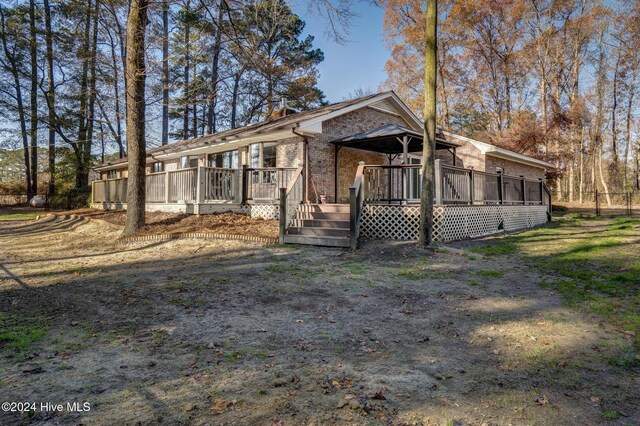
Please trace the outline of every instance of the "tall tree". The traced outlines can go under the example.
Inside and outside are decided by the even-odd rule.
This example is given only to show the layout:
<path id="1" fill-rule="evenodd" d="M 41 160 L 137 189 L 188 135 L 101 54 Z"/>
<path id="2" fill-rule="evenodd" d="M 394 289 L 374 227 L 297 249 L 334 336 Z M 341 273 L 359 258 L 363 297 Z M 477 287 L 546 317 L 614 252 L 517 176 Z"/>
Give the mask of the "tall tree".
<path id="1" fill-rule="evenodd" d="M 56 155 L 55 142 L 56 138 L 55 123 L 55 93 L 54 70 L 53 45 L 53 36 L 49 0 L 43 0 L 45 23 L 46 62 L 47 72 L 47 82 L 48 82 L 46 95 L 48 110 L 48 147 L 49 179 L 48 196 L 55 195 L 55 177 Z"/>
<path id="2" fill-rule="evenodd" d="M 437 94 L 436 90 L 437 68 L 437 0 L 427 0 L 425 40 L 425 69 L 423 122 L 424 126 L 423 139 L 422 162 L 421 197 L 420 212 L 419 245 L 425 247 L 431 246 L 432 242 L 434 182 L 436 132 L 436 112 Z"/>
<path id="3" fill-rule="evenodd" d="M 162 83 L 162 129 L 161 144 L 164 145 L 168 144 L 169 130 L 169 46 L 169 7 L 168 0 L 163 0 L 162 3 Z"/>
<path id="4" fill-rule="evenodd" d="M 145 112 L 146 108 L 145 95 L 146 70 L 145 59 L 145 34 L 148 21 L 148 0 L 131 0 L 126 29 L 127 42 L 126 51 L 126 71 L 127 85 L 126 89 L 127 113 L 126 121 L 127 125 L 128 160 L 127 212 L 123 235 L 132 235 L 145 224 L 145 176 L 146 154 L 145 123 Z"/>
<path id="5" fill-rule="evenodd" d="M 36 27 L 36 9 L 34 0 L 29 0 L 29 27 L 30 39 L 29 43 L 30 49 L 30 120 L 30 143 L 31 185 L 27 192 L 29 198 L 37 194 L 38 189 L 37 185 L 38 181 L 38 171 L 37 167 L 38 161 L 38 108 L 37 104 L 38 96 L 37 38 Z"/>

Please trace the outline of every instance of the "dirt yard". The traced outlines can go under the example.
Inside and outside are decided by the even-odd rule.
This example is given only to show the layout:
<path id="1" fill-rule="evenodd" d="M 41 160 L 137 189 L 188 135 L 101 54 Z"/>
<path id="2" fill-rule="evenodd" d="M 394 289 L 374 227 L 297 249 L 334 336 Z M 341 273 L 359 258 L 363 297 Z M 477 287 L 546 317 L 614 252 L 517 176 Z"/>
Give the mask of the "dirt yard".
<path id="1" fill-rule="evenodd" d="M 359 251 L 291 246 L 267 246 L 237 241 L 176 241 L 120 247 L 114 243 L 119 232 L 97 224 L 73 220 L 0 223 L 0 402 L 36 402 L 36 409 L 24 413 L 0 412 L 0 424 L 262 424 L 279 425 L 378 424 L 438 425 L 569 424 L 640 424 L 640 364 L 634 334 L 629 326 L 572 299 L 566 273 L 537 250 L 574 250 L 562 244 L 613 232 L 609 222 L 580 222 L 532 231 L 515 237 L 449 245 L 433 253 L 420 252 L 410 243 L 368 243 Z M 621 229 L 630 242 L 613 247 L 618 256 L 640 252 L 636 224 Z M 89 412 L 41 410 L 40 403 L 89 402 Z"/>

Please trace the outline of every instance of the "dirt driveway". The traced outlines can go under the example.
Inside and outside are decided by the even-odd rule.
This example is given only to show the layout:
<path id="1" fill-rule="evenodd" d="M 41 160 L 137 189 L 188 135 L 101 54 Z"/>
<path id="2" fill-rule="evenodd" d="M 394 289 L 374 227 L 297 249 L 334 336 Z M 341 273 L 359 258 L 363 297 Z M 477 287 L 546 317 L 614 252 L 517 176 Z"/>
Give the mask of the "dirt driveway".
<path id="1" fill-rule="evenodd" d="M 640 382 L 638 368 L 625 368 L 607 361 L 621 357 L 633 340 L 595 315 L 567 308 L 556 291 L 537 284 L 555 279 L 515 256 L 484 257 L 457 245 L 426 255 L 408 243 L 370 243 L 355 253 L 336 249 L 290 246 L 270 246 L 230 241 L 177 241 L 121 247 L 115 245 L 116 231 L 72 218 L 64 221 L 0 223 L 0 346 L 0 401 L 37 402 L 37 409 L 24 413 L 0 412 L 0 424 L 362 424 L 640 424 Z M 40 402 L 62 403 L 89 402 L 90 411 L 80 412 L 40 410 Z"/>

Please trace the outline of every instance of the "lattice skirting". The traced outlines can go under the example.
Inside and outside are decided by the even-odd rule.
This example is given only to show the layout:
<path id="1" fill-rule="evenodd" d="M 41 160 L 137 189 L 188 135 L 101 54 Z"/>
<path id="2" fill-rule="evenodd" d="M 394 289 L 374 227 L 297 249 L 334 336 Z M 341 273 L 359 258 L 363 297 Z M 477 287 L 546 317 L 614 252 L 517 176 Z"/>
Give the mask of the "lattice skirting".
<path id="1" fill-rule="evenodd" d="M 547 223 L 546 206 L 436 206 L 434 210 L 434 222 L 433 229 L 435 241 L 451 241 L 479 237 L 506 231 L 512 231 L 528 228 Z M 359 236 L 374 239 L 414 240 L 418 238 L 419 216 L 419 206 L 391 206 L 365 205 L 362 212 Z"/>
<path id="2" fill-rule="evenodd" d="M 259 204 L 243 204 L 240 209 L 240 212 L 248 215 L 253 218 L 261 218 L 269 220 L 275 220 L 279 219 L 279 205 Z"/>

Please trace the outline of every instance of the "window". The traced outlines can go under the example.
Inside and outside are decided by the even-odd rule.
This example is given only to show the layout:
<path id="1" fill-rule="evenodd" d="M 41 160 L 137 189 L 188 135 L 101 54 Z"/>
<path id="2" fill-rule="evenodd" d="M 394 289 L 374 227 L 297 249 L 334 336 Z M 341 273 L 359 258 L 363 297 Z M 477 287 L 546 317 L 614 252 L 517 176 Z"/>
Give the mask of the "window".
<path id="1" fill-rule="evenodd" d="M 250 152 L 250 163 L 251 167 L 258 168 L 271 168 L 276 167 L 276 142 L 265 143 L 251 144 L 249 154 Z"/>
<path id="2" fill-rule="evenodd" d="M 165 171 L 164 170 L 164 164 L 161 162 L 153 162 L 151 166 L 151 173 L 156 173 Z"/>
<path id="3" fill-rule="evenodd" d="M 198 167 L 198 157 L 196 156 L 184 156 L 180 158 L 180 169 L 193 168 Z"/>
<path id="4" fill-rule="evenodd" d="M 238 168 L 238 150 L 229 151 L 218 153 L 208 155 L 208 161 L 209 167 L 226 168 L 230 168 L 234 169 Z"/>
<path id="5" fill-rule="evenodd" d="M 110 179 L 116 179 L 117 177 L 117 171 L 115 170 L 110 170 L 109 172 L 108 170 L 108 174 L 107 178 Z"/>

